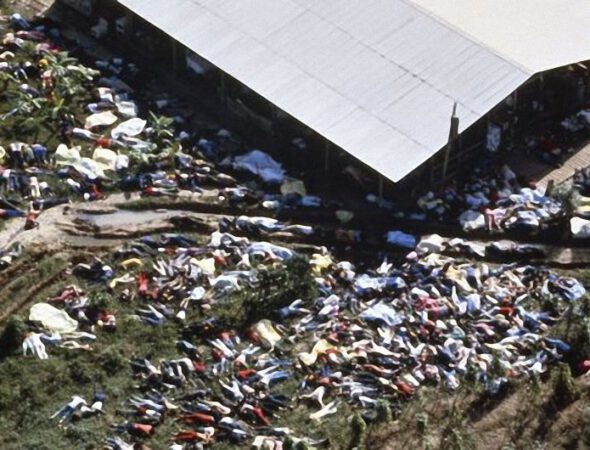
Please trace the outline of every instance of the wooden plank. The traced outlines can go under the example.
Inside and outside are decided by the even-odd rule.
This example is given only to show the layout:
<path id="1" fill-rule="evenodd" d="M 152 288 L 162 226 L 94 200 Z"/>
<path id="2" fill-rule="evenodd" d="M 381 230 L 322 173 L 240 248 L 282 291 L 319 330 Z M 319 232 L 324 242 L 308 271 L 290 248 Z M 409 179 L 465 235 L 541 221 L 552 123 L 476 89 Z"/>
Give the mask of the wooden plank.
<path id="1" fill-rule="evenodd" d="M 554 180 L 556 184 L 562 183 L 574 175 L 575 170 L 585 168 L 590 166 L 590 144 L 583 147 L 577 152 L 572 155 L 563 163 L 562 167 L 552 170 L 545 174 L 537 183 L 541 186 L 546 187 L 550 179 Z"/>

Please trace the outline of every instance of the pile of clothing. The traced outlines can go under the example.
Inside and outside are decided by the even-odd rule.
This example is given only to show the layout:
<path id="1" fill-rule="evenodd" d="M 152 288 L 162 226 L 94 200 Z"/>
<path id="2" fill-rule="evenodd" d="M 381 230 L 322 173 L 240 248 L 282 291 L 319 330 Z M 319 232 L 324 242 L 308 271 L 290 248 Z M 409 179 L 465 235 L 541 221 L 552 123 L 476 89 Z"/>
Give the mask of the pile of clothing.
<path id="1" fill-rule="evenodd" d="M 36 224 L 35 219 L 43 210 L 75 200 L 93 201 L 103 199 L 111 192 L 140 192 L 147 197 L 174 196 L 184 193 L 201 194 L 205 188 L 219 189 L 219 201 L 242 202 L 251 196 L 261 201 L 265 191 L 277 183 L 293 185 L 281 165 L 261 150 L 236 149 L 236 140 L 228 130 L 220 130 L 212 136 L 203 137 L 183 129 L 186 122 L 182 114 L 177 114 L 178 102 L 171 99 L 155 99 L 150 107 L 158 111 L 177 115 L 172 117 L 158 116 L 152 113 L 141 116 L 148 106 L 133 100 L 133 90 L 127 83 L 136 80 L 138 69 L 119 57 L 108 61 L 96 61 L 95 68 L 85 66 L 63 52 L 59 29 L 13 17 L 8 20 L 13 31 L 4 34 L 0 49 L 0 71 L 7 73 L 7 96 L 10 109 L 1 119 L 15 122 L 13 134 L 23 140 L 0 141 L 0 218 L 10 219 L 30 216 L 30 229 Z M 238 174 L 248 173 L 252 176 L 245 181 L 250 187 L 241 184 L 222 170 Z M 20 122 L 34 128 L 29 132 L 17 129 Z M 52 137 L 39 142 L 36 136 L 44 135 L 46 130 Z"/>
<path id="2" fill-rule="evenodd" d="M 0 249 L 0 271 L 4 270 L 11 266 L 15 260 L 21 256 L 23 251 L 23 246 L 17 242 Z"/>
<path id="3" fill-rule="evenodd" d="M 96 330 L 114 331 L 116 327 L 116 318 L 112 311 L 101 306 L 87 295 L 85 291 L 75 285 L 69 285 L 56 295 L 48 298 L 46 302 L 37 303 L 30 308 L 25 334 L 22 344 L 23 355 L 31 354 L 40 359 L 48 359 L 50 354 L 46 347 L 90 351 L 97 338 Z"/>
<path id="4" fill-rule="evenodd" d="M 300 255 L 286 247 L 217 230 L 204 245 L 182 235 L 142 238 L 123 247 L 107 262 L 75 266 L 72 273 L 119 293 L 121 301 L 135 306 L 130 318 L 151 326 L 161 326 L 168 322 L 180 327 L 180 336 L 175 343 L 177 353 L 153 362 L 149 356 L 136 355 L 129 361 L 135 378 L 142 383 L 137 395 L 125 400 L 124 421 L 112 426 L 117 435 L 108 442 L 125 442 L 124 433 L 134 438 L 151 436 L 165 420 L 177 420 L 182 427 L 172 438 L 178 447 L 223 441 L 280 444 L 287 435 L 298 440 L 305 430 L 292 430 L 280 426 L 280 415 L 298 405 L 309 405 L 308 419 L 319 423 L 338 413 L 344 403 L 361 410 L 366 421 L 375 420 L 378 402 L 385 403 L 395 412 L 421 387 L 439 385 L 455 391 L 466 378 L 482 384 L 489 393 L 498 392 L 509 380 L 540 374 L 572 351 L 568 343 L 550 337 L 549 332 L 569 305 L 586 293 L 579 281 L 533 266 L 475 264 L 436 254 L 437 240 L 426 241 L 431 251 L 411 252 L 399 267 L 385 261 L 375 269 L 359 270 L 350 261 L 339 261 L 326 251 L 310 255 L 308 271 L 315 278 L 317 297 L 295 299 L 275 310 L 275 321 L 263 319 L 240 331 L 216 320 L 214 306 L 223 304 L 235 291 L 256 290 L 261 270 L 282 266 Z M 42 313 L 65 331 L 76 321 L 94 325 L 110 322 L 79 306 L 83 294 L 72 286 L 51 301 L 63 305 L 68 317 Z M 289 381 L 298 383 L 295 396 L 286 396 L 279 387 Z M 273 223 L 243 220 L 239 222 L 273 228 Z"/>
<path id="5" fill-rule="evenodd" d="M 484 229 L 490 231 L 517 230 L 534 231 L 539 229 L 545 224 L 550 224 L 563 216 L 564 212 L 561 202 L 545 194 L 542 189 L 534 186 L 528 187 L 519 186 L 516 175 L 508 166 L 504 165 L 489 172 L 477 171 L 462 186 L 455 182 L 449 186 L 439 195 L 429 192 L 418 200 L 418 205 L 426 214 L 431 219 L 453 223 L 459 222 L 465 231 Z"/>

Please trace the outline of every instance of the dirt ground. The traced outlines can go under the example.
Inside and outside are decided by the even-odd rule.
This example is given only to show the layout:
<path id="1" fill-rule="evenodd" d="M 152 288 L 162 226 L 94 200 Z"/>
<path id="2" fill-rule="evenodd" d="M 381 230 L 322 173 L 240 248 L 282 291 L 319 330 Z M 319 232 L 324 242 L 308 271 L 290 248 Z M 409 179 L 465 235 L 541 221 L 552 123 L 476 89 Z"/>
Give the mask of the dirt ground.
<path id="1" fill-rule="evenodd" d="M 4 0 L 0 5 L 13 11 L 17 11 L 24 15 L 31 16 L 36 14 L 41 13 L 47 9 L 53 4 L 55 0 Z"/>
<path id="2" fill-rule="evenodd" d="M 575 380 L 581 395 L 578 399 L 565 405 L 556 404 L 553 397 L 553 383 L 550 378 L 535 388 L 532 383 L 524 383 L 513 390 L 498 398 L 491 398 L 475 392 L 464 391 L 452 394 L 431 391 L 412 401 L 391 428 L 378 430 L 368 438 L 367 448 L 382 448 L 387 450 L 416 449 L 430 449 L 453 450 L 466 449 L 493 450 L 517 450 L 588 449 L 590 443 L 587 432 L 590 421 L 590 410 L 588 406 L 588 388 L 590 380 L 587 375 Z"/>
<path id="3" fill-rule="evenodd" d="M 67 204 L 55 207 L 42 212 L 38 219 L 39 227 L 31 230 L 23 230 L 25 219 L 16 219 L 5 222 L 5 226 L 0 232 L 0 242 L 7 246 L 15 242 L 19 242 L 27 247 L 31 245 L 42 245 L 48 250 L 52 250 L 59 249 L 64 243 L 66 236 L 59 227 L 60 223 L 67 221 L 68 217 L 68 212 L 72 206 Z M 124 194 L 115 194 L 104 200 L 92 204 L 102 207 L 107 207 L 124 201 Z"/>

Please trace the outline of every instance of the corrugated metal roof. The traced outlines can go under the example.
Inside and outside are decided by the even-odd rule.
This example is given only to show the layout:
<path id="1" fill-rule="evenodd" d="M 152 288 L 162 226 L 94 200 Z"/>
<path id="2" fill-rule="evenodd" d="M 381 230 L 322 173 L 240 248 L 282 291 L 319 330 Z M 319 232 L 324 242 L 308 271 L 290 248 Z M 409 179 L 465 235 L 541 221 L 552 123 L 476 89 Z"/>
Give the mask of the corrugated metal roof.
<path id="1" fill-rule="evenodd" d="M 534 73 L 589 59 L 590 55 L 590 1 L 582 0 L 410 0 L 427 13 L 488 48 Z"/>
<path id="2" fill-rule="evenodd" d="M 467 30 L 453 22 L 452 17 L 441 18 L 428 7 L 439 0 L 419 0 L 420 7 L 407 0 L 364 0 L 358 3 L 333 0 L 118 0 L 123 4 L 314 130 L 393 181 L 398 181 L 442 148 L 447 141 L 453 103 L 457 101 L 461 132 L 500 102 L 534 73 L 538 68 L 527 60 L 520 62 L 516 51 L 506 55 L 493 46 L 472 36 L 477 27 Z M 517 9 L 521 1 L 541 3 L 586 3 L 579 0 L 492 0 L 502 2 L 506 8 Z M 586 38 L 586 46 L 590 58 L 590 40 Z M 504 32 L 511 23 L 506 23 L 500 30 Z M 542 52 L 536 45 L 531 51 Z"/>

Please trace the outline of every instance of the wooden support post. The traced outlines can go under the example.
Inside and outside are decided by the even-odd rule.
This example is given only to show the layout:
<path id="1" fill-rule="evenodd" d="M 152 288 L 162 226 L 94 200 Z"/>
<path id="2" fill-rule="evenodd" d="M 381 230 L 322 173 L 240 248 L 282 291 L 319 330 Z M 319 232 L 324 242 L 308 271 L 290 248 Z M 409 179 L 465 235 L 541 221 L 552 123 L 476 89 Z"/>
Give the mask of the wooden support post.
<path id="1" fill-rule="evenodd" d="M 172 42 L 172 64 L 174 74 L 179 72 L 178 55 L 179 51 L 178 47 L 179 45 L 177 41 L 173 39 Z"/>
<path id="2" fill-rule="evenodd" d="M 226 80 L 226 76 L 224 72 L 222 70 L 221 74 L 220 83 L 219 94 L 221 102 L 224 106 L 226 103 L 227 97 Z"/>
<path id="3" fill-rule="evenodd" d="M 451 155 L 451 149 L 452 145 L 450 140 L 445 147 L 445 159 L 443 162 L 443 168 L 442 179 L 444 180 L 447 176 L 447 170 L 449 166 L 449 159 Z"/>
<path id="4" fill-rule="evenodd" d="M 325 141 L 324 158 L 324 172 L 327 174 L 329 171 L 329 158 L 331 147 L 331 143 L 327 140 Z"/>
<path id="5" fill-rule="evenodd" d="M 518 91 L 514 91 L 513 96 L 512 114 L 510 128 L 511 141 L 509 147 L 511 150 L 512 148 L 516 138 L 516 126 L 518 102 Z"/>
<path id="6" fill-rule="evenodd" d="M 545 196 L 551 196 L 552 193 L 555 186 L 555 181 L 556 180 L 550 179 L 547 184 L 547 186 L 545 192 Z"/>
<path id="7" fill-rule="evenodd" d="M 134 25 L 134 21 L 135 17 L 132 11 L 128 10 L 127 10 L 125 15 L 126 19 L 125 37 L 126 36 L 129 40 L 133 39 L 135 26 Z"/>
<path id="8" fill-rule="evenodd" d="M 453 108 L 451 119 L 451 123 L 450 127 L 449 138 L 445 150 L 443 166 L 442 177 L 443 181 L 446 177 L 449 160 L 453 142 L 458 135 L 459 123 L 459 119 L 456 114 L 457 103 L 455 101 Z"/>
<path id="9" fill-rule="evenodd" d="M 378 177 L 378 195 L 380 200 L 383 200 L 384 198 L 384 181 L 383 176 L 379 174 Z"/>

